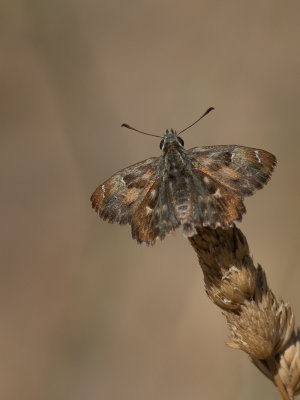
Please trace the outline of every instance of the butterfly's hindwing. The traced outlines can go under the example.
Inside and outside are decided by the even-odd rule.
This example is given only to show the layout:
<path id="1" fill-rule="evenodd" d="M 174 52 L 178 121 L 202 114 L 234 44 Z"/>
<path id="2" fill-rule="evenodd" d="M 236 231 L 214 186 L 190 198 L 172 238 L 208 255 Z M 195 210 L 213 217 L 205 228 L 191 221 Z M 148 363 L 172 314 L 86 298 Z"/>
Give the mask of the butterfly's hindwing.
<path id="1" fill-rule="evenodd" d="M 165 187 L 165 183 L 161 181 L 155 183 L 148 192 L 137 210 L 132 222 L 132 236 L 139 242 L 145 242 L 148 244 L 154 244 L 157 238 L 163 239 L 169 232 L 176 229 L 180 224 L 176 217 L 173 207 L 168 197 L 168 193 Z"/>
<path id="2" fill-rule="evenodd" d="M 245 210 L 241 196 L 235 193 L 212 178 L 205 175 L 201 172 L 195 170 L 192 172 L 194 189 L 193 194 L 193 203 L 194 207 L 193 214 L 193 220 L 195 227 L 208 226 L 214 228 L 221 226 L 222 227 L 226 227 L 234 220 L 240 220 Z"/>

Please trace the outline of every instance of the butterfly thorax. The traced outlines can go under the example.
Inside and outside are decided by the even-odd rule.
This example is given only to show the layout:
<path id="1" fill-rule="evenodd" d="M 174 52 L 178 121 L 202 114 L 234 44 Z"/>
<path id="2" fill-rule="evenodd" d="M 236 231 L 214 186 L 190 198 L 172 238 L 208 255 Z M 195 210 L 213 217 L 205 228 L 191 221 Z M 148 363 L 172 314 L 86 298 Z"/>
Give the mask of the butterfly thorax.
<path id="1" fill-rule="evenodd" d="M 167 130 L 161 142 L 160 146 L 163 152 L 162 159 L 163 159 L 164 169 L 167 176 L 176 177 L 176 175 L 186 169 L 187 165 L 186 164 L 187 161 L 186 156 L 186 151 L 183 146 L 183 142 L 181 138 L 177 136 L 176 131 L 172 130 Z"/>

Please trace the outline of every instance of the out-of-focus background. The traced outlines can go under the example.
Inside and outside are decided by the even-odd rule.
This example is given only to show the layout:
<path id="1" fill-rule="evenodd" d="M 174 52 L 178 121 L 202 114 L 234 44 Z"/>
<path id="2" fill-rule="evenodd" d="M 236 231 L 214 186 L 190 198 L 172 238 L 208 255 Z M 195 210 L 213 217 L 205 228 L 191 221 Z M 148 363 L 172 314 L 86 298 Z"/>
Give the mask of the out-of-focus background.
<path id="1" fill-rule="evenodd" d="M 300 90 L 299 25 L 300 1 L 283 2 L 279 0 L 246 2 L 228 1 L 100 1 L 9 1 L 1 3 L 0 117 L 1 147 L 1 267 L 0 316 L 1 375 L 0 395 L 1 399 L 90 399 L 233 399 L 274 398 L 277 390 L 251 364 L 244 353 L 226 348 L 227 330 L 221 311 L 206 298 L 201 271 L 194 252 L 180 231 L 152 247 L 138 245 L 131 239 L 130 228 L 102 222 L 91 208 L 89 198 L 95 188 L 119 169 L 160 153 L 158 140 L 121 129 L 121 123 L 126 122 L 148 132 L 163 134 L 166 128 L 182 129 L 212 105 L 217 109 L 184 136 L 186 147 L 214 144 L 240 144 L 269 150 L 278 157 L 278 165 L 269 184 L 246 202 L 248 212 L 239 226 L 247 237 L 255 261 L 263 265 L 274 293 L 292 304 L 298 327 L 300 318 L 298 247 L 299 243 L 299 110 Z"/>

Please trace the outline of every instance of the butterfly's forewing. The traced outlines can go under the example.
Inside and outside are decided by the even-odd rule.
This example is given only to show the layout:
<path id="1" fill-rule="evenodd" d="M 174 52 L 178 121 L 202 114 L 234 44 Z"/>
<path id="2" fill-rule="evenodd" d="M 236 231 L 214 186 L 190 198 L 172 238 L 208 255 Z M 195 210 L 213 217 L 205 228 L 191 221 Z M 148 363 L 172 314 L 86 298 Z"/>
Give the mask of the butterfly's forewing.
<path id="1" fill-rule="evenodd" d="M 158 158 L 150 158 L 126 168 L 116 173 L 97 188 L 91 196 L 92 205 L 98 213 L 101 218 L 110 222 L 117 222 L 121 224 L 130 223 L 135 213 L 153 184 L 156 178 L 156 166 Z"/>
<path id="2" fill-rule="evenodd" d="M 198 170 L 217 181 L 241 196 L 248 196 L 253 194 L 256 190 L 261 188 L 267 183 L 276 164 L 276 157 L 270 153 L 264 150 L 234 145 L 221 145 L 219 146 L 207 146 L 190 149 L 189 153 L 191 157 L 194 169 Z"/>

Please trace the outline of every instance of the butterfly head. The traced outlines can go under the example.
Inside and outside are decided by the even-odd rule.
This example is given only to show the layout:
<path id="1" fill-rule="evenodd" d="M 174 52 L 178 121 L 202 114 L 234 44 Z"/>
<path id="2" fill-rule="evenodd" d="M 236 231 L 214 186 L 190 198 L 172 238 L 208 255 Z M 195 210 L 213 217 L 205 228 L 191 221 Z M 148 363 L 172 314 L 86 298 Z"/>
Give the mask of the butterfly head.
<path id="1" fill-rule="evenodd" d="M 160 143 L 160 148 L 163 152 L 164 151 L 171 146 L 174 147 L 179 147 L 183 148 L 184 146 L 184 142 L 181 137 L 177 135 L 176 131 L 171 128 L 169 132 L 169 130 L 167 130 Z"/>

